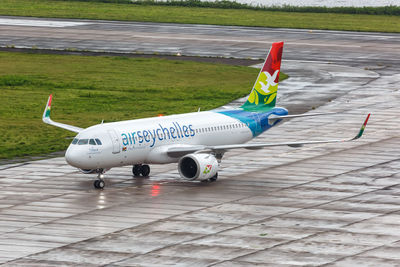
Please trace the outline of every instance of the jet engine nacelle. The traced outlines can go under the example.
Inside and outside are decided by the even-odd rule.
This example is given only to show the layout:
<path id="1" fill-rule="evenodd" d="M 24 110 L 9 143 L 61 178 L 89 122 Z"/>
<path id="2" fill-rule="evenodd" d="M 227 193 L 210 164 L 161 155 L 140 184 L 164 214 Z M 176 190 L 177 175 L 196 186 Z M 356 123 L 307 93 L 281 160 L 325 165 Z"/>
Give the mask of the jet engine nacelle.
<path id="1" fill-rule="evenodd" d="M 179 160 L 178 167 L 179 172 L 182 177 L 189 180 L 194 180 L 196 179 L 201 180 L 205 180 L 209 179 L 213 177 L 217 174 L 218 168 L 218 162 L 214 155 L 208 154 L 200 153 L 198 154 L 189 154 L 183 157 Z"/>

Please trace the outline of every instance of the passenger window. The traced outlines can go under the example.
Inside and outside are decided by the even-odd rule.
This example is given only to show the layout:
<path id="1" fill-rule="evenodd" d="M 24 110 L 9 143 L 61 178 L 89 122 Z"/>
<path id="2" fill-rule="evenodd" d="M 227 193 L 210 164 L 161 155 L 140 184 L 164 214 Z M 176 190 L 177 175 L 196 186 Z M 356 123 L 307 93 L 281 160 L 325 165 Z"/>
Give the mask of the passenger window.
<path id="1" fill-rule="evenodd" d="M 90 140 L 86 139 L 81 139 L 78 141 L 78 145 L 84 145 L 88 144 L 88 141 Z"/>
<path id="2" fill-rule="evenodd" d="M 96 145 L 95 140 L 94 139 L 90 139 L 89 142 L 90 145 Z"/>
<path id="3" fill-rule="evenodd" d="M 98 138 L 94 139 L 96 140 L 97 145 L 102 145 L 102 143 Z"/>
<path id="4" fill-rule="evenodd" d="M 74 144 L 78 143 L 78 140 L 80 139 L 74 138 L 72 142 L 72 144 L 76 145 Z"/>

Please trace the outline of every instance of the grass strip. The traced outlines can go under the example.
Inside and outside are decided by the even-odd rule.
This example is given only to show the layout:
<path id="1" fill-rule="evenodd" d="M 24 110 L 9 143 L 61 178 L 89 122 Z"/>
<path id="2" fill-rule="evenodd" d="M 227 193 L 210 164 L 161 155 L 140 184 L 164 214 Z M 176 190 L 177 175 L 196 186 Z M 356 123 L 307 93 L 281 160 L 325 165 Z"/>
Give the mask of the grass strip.
<path id="1" fill-rule="evenodd" d="M 188 0 L 169 0 L 165 1 L 147 0 L 67 0 L 70 1 L 95 2 L 118 3 L 126 3 L 148 5 L 178 6 L 193 7 L 207 7 L 212 8 L 235 9 L 247 9 L 254 10 L 273 11 L 310 13 L 327 13 L 350 14 L 388 15 L 393 15 L 400 16 L 400 6 L 394 6 L 394 5 L 378 7 L 370 7 L 366 6 L 362 7 L 344 7 L 308 6 L 298 6 L 288 5 L 276 6 L 254 5 L 243 3 L 239 3 L 235 1 L 220 0 L 214 1 Z"/>
<path id="2" fill-rule="evenodd" d="M 172 6 L 197 7 L 201 7 L 231 9 L 244 9 L 257 10 L 272 11 L 295 12 L 328 13 L 351 14 L 389 15 L 395 15 L 400 16 L 400 6 L 393 6 L 395 5 L 373 7 L 369 6 L 358 7 L 344 6 L 337 7 L 315 6 L 295 6 L 291 5 L 271 6 L 261 5 L 263 4 L 254 5 L 226 0 L 207 1 L 197 0 L 168 0 L 164 1 L 152 0 L 56 0 L 59 1 L 67 1 L 90 2 L 133 4 L 149 5 Z"/>
<path id="3" fill-rule="evenodd" d="M 0 159 L 37 155 L 64 150 L 70 142 L 73 133 L 44 124 L 41 120 L 42 114 L 49 94 L 53 92 L 52 116 L 53 120 L 82 127 L 98 124 L 102 119 L 106 122 L 131 119 L 196 111 L 200 106 L 202 110 L 215 108 L 248 94 L 259 70 L 247 67 L 208 63 L 150 58 L 134 58 L 110 56 L 79 56 L 0 52 L 0 98 L 3 102 L 0 106 Z"/>
<path id="4" fill-rule="evenodd" d="M 26 0 L 2 0 L 0 6 L 0 15 L 45 17 L 112 20 L 154 22 L 226 25 L 271 27 L 317 29 L 361 31 L 394 32 L 400 32 L 400 16 L 388 15 L 348 14 L 326 13 L 308 13 L 276 11 L 271 11 L 252 9 L 225 9 L 217 8 L 167 5 L 163 6 L 159 4 L 155 5 L 145 4 L 111 3 L 84 1 Z M 392 10 L 398 10 L 394 6 Z M 312 11 L 318 12 L 314 8 Z"/>

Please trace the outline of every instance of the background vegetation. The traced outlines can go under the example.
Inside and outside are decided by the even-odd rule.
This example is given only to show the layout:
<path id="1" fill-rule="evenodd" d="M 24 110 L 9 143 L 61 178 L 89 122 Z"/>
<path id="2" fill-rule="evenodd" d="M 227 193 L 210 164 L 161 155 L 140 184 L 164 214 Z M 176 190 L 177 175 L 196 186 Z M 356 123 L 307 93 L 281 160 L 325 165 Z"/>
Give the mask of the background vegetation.
<path id="1" fill-rule="evenodd" d="M 259 70 L 248 67 L 186 61 L 180 61 L 151 58 L 136 58 L 101 56 L 74 56 L 0 52 L 0 98 L 3 102 L 0 106 L 0 159 L 34 155 L 64 150 L 75 134 L 43 123 L 41 119 L 49 93 L 53 93 L 52 114 L 53 120 L 82 127 L 100 123 L 103 118 L 106 122 L 154 116 L 197 111 L 200 106 L 202 110 L 215 108 L 249 93 Z"/>
<path id="2" fill-rule="evenodd" d="M 165 1 L 147 0 L 56 0 L 59 1 L 68 1 L 91 2 L 116 3 L 129 4 L 151 5 L 170 6 L 200 7 L 231 9 L 246 9 L 255 10 L 274 11 L 297 12 L 329 13 L 352 14 L 388 15 L 400 15 L 400 6 L 392 6 L 394 5 L 379 7 L 337 7 L 315 6 L 293 6 L 289 5 L 277 6 L 249 5 L 250 4 L 239 3 L 235 1 L 222 0 L 212 1 L 190 0 L 169 0 Z"/>
<path id="3" fill-rule="evenodd" d="M 139 21 L 226 25 L 253 26 L 315 29 L 393 32 L 400 32 L 400 24 L 399 7 L 371 8 L 335 8 L 293 7 L 253 8 L 230 2 L 222 1 L 216 4 L 199 2 L 195 0 L 187 1 L 173 1 L 165 3 L 154 3 L 146 1 L 136 1 L 134 5 L 123 0 L 91 0 L 83 1 L 41 0 L 1 0 L 0 9 L 0 15 L 70 18 Z"/>

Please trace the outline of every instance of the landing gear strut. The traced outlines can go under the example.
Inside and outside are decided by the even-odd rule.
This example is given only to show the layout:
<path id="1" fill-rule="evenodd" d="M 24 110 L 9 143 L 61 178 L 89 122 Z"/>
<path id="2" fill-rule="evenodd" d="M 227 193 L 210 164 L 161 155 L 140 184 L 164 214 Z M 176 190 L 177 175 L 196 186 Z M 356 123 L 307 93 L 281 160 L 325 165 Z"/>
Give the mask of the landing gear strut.
<path id="1" fill-rule="evenodd" d="M 136 177 L 140 176 L 141 175 L 145 177 L 149 176 L 150 172 L 150 166 L 148 165 L 137 164 L 133 166 L 132 171 L 133 175 Z"/>
<path id="2" fill-rule="evenodd" d="M 105 183 L 103 179 L 104 177 L 103 171 L 102 173 L 101 171 L 98 175 L 97 179 L 94 182 L 94 187 L 97 189 L 103 189 L 105 187 Z"/>
<path id="3" fill-rule="evenodd" d="M 212 177 L 208 179 L 210 180 L 208 181 L 213 182 L 217 181 L 218 177 L 218 173 L 217 173 Z"/>
<path id="4" fill-rule="evenodd" d="M 206 183 L 211 182 L 209 183 L 217 181 L 218 177 L 218 173 L 217 173 L 212 177 L 210 178 L 205 180 L 201 180 L 201 182 Z"/>

